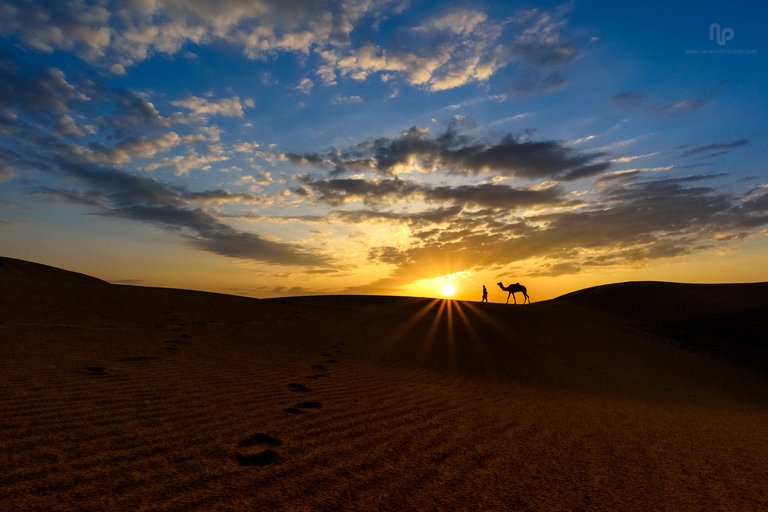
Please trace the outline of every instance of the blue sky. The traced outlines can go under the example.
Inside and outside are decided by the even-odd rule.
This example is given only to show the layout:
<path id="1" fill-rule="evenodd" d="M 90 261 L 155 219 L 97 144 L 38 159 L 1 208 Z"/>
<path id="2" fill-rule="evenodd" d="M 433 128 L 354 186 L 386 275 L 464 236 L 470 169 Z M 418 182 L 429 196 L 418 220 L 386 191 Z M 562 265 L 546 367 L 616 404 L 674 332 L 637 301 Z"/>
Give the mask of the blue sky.
<path id="1" fill-rule="evenodd" d="M 261 297 L 315 293 L 363 293 L 439 295 L 443 282 L 454 282 L 459 298 L 474 298 L 481 284 L 525 282 L 539 300 L 593 284 L 638 279 L 710 282 L 767 280 L 768 173 L 763 159 L 766 133 L 766 7 L 760 2 L 641 3 L 581 2 L 314 2 L 138 0 L 62 2 L 0 2 L 0 241 L 3 254 L 87 272 L 114 282 L 201 289 Z"/>

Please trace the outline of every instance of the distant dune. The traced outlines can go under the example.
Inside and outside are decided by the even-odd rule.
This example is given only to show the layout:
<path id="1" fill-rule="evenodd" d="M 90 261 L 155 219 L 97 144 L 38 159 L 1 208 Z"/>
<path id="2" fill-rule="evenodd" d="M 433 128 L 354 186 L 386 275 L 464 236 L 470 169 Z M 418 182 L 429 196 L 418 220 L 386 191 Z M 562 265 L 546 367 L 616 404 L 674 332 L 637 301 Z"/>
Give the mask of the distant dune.
<path id="1" fill-rule="evenodd" d="M 0 257 L 0 279 L 20 278 L 19 277 L 38 280 L 41 279 L 51 279 L 108 284 L 104 281 L 84 274 L 69 271 L 50 266 L 18 259 L 4 257 Z"/>
<path id="2" fill-rule="evenodd" d="M 631 321 L 651 332 L 677 340 L 720 356 L 729 358 L 768 373 L 768 283 L 726 284 L 690 284 L 655 282 L 628 282 L 596 287 L 574 292 L 557 299 L 588 310 L 598 310 L 614 314 L 626 321 Z"/>
<path id="3" fill-rule="evenodd" d="M 0 259 L 0 510 L 751 510 L 768 509 L 768 471 L 767 284 L 692 285 L 654 282 L 623 283 L 581 290 L 550 301 L 518 306 L 402 297 L 362 296 L 295 297 L 265 300 L 181 290 L 114 285 L 86 276 L 20 260 Z"/>

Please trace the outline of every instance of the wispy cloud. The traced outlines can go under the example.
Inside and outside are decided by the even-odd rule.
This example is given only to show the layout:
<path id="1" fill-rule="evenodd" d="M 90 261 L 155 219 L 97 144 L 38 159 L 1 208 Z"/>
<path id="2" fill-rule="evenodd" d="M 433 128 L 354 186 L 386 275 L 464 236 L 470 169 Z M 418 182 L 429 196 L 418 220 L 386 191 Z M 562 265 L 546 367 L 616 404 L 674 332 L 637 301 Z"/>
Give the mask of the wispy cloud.
<path id="1" fill-rule="evenodd" d="M 716 152 L 720 153 L 729 151 L 735 148 L 743 146 L 749 143 L 749 139 L 743 139 L 728 143 L 718 143 L 700 146 L 695 147 L 684 152 L 683 155 L 693 155 Z"/>
<path id="2" fill-rule="evenodd" d="M 611 160 L 611 162 L 616 163 L 625 163 L 633 161 L 637 159 L 651 157 L 649 156 L 654 156 L 658 154 L 658 152 L 654 152 L 647 154 L 643 155 L 629 156 L 616 158 Z"/>
<path id="3" fill-rule="evenodd" d="M 698 110 L 707 105 L 708 101 L 704 99 L 691 99 L 656 107 L 655 112 L 659 114 L 670 115 L 678 115 Z"/>

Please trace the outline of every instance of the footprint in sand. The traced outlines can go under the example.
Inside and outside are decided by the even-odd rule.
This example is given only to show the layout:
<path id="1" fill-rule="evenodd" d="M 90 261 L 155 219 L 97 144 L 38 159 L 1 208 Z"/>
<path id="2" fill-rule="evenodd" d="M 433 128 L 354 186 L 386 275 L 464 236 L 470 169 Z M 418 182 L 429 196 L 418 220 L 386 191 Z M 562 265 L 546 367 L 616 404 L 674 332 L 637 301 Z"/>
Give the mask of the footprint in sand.
<path id="1" fill-rule="evenodd" d="M 236 459 L 238 464 L 242 466 L 264 466 L 272 464 L 279 461 L 278 453 L 271 449 L 267 449 L 256 453 L 236 453 Z M 282 440 L 263 433 L 257 433 L 239 442 L 238 446 L 242 448 L 247 448 L 261 446 L 277 447 L 283 444 Z"/>
<path id="2" fill-rule="evenodd" d="M 325 368 L 323 365 L 317 364 L 316 365 L 312 365 L 312 367 L 311 368 L 315 370 L 325 370 Z"/>
<path id="3" fill-rule="evenodd" d="M 74 373 L 78 373 L 90 375 L 106 375 L 106 367 L 87 366 L 83 367 L 77 369 L 72 372 Z"/>
<path id="4" fill-rule="evenodd" d="M 283 441 L 279 439 L 263 433 L 257 433 L 237 443 L 239 447 L 247 447 L 260 445 L 264 445 L 272 447 L 276 447 L 282 445 Z"/>
<path id="5" fill-rule="evenodd" d="M 295 407 L 302 409 L 314 409 L 321 408 L 321 403 L 316 401 L 306 401 L 295 405 Z"/>
<path id="6" fill-rule="evenodd" d="M 284 409 L 284 412 L 297 415 L 308 413 L 305 409 L 316 409 L 321 408 L 321 403 L 313 401 L 307 401 L 296 404 L 295 406 Z"/>
<path id="7" fill-rule="evenodd" d="M 314 379 L 323 378 L 327 378 L 330 376 L 326 374 L 315 374 L 313 375 L 308 376 L 305 378 Z"/>
<path id="8" fill-rule="evenodd" d="M 337 363 L 341 362 L 340 361 L 336 359 L 330 359 L 323 361 L 328 364 Z"/>
<path id="9" fill-rule="evenodd" d="M 311 392 L 312 390 L 303 384 L 297 383 L 292 383 L 288 385 L 288 387 L 291 391 L 298 392 Z"/>

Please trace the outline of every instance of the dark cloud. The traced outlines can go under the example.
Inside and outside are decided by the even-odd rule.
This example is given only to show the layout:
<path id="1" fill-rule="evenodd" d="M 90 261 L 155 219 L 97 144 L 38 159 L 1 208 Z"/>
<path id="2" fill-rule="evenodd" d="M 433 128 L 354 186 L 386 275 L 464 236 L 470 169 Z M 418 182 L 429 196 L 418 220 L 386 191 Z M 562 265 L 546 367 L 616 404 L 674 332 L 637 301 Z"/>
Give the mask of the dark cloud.
<path id="1" fill-rule="evenodd" d="M 397 178 L 382 180 L 348 179 L 333 179 L 313 181 L 310 177 L 303 178 L 304 185 L 316 195 L 313 201 L 317 203 L 325 203 L 334 206 L 338 206 L 351 201 L 361 201 L 367 204 L 380 204 L 399 200 L 410 197 L 419 192 L 421 186 Z"/>
<path id="2" fill-rule="evenodd" d="M 518 94 L 527 95 L 533 94 L 537 95 L 557 90 L 566 86 L 568 82 L 559 72 L 553 72 L 546 76 L 542 77 L 530 74 L 522 75 L 517 81 L 513 88 L 513 92 Z"/>
<path id="3" fill-rule="evenodd" d="M 458 205 L 447 207 L 441 207 L 436 209 L 410 213 L 382 212 L 370 210 L 361 210 L 351 211 L 337 210 L 332 213 L 333 217 L 338 218 L 346 222 L 357 224 L 372 221 L 399 222 L 419 226 L 444 223 L 454 218 L 462 212 L 464 206 Z"/>
<path id="4" fill-rule="evenodd" d="M 763 215 L 768 214 L 768 187 L 762 187 L 755 192 L 747 196 L 742 204 L 742 208 L 749 213 L 762 213 Z"/>
<path id="5" fill-rule="evenodd" d="M 683 155 L 694 155 L 704 153 L 718 152 L 716 154 L 722 154 L 731 149 L 743 146 L 749 143 L 749 139 L 742 139 L 730 143 L 708 144 L 710 145 L 699 146 L 691 149 L 684 152 Z"/>
<path id="6" fill-rule="evenodd" d="M 629 92 L 620 93 L 613 96 L 609 99 L 609 103 L 614 106 L 622 108 L 634 108 L 639 106 L 643 103 L 647 96 L 646 92 L 636 91 L 631 91 Z"/>
<path id="7" fill-rule="evenodd" d="M 184 187 L 172 185 L 149 178 L 137 176 L 111 168 L 104 168 L 74 159 L 68 154 L 53 155 L 57 165 L 51 167 L 46 166 L 41 169 L 65 177 L 71 184 L 71 188 L 58 188 L 38 187 L 31 189 L 31 193 L 49 200 L 62 201 L 94 208 L 95 214 L 154 224 L 173 232 L 178 232 L 190 246 L 229 257 L 245 259 L 278 265 L 289 265 L 333 268 L 332 262 L 326 257 L 293 244 L 272 241 L 253 233 L 237 230 L 222 222 L 214 213 L 191 206 L 195 203 L 243 202 L 252 203 L 261 200 L 251 195 L 234 193 L 222 190 L 213 190 L 198 192 L 189 191 Z"/>
<path id="8" fill-rule="evenodd" d="M 533 141 L 525 139 L 522 135 L 508 135 L 494 142 L 483 142 L 457 132 L 452 125 L 446 132 L 431 138 L 427 130 L 412 127 L 399 137 L 378 139 L 366 145 L 359 145 L 347 153 L 334 149 L 327 158 L 327 163 L 334 163 L 336 173 L 350 168 L 373 167 L 382 174 L 391 174 L 400 166 L 406 166 L 417 160 L 427 171 L 443 171 L 458 174 L 475 174 L 491 172 L 504 176 L 512 176 L 531 179 L 556 179 L 567 181 L 595 175 L 610 169 L 610 162 L 600 160 L 607 155 L 601 152 L 583 153 L 568 147 L 557 141 Z M 306 154 L 291 154 L 288 158 L 297 165 L 319 165 L 316 153 Z"/>
<path id="9" fill-rule="evenodd" d="M 441 186 L 423 189 L 424 198 L 431 202 L 451 202 L 459 204 L 486 207 L 509 209 L 516 209 L 546 204 L 560 204 L 564 202 L 564 191 L 558 187 L 551 187 L 543 189 L 520 189 L 501 184 L 481 184 L 479 185 Z"/>
<path id="10" fill-rule="evenodd" d="M 93 206 L 102 207 L 106 205 L 106 197 L 102 194 L 96 191 L 91 191 L 87 193 L 82 193 L 78 191 L 65 189 L 55 189 L 47 187 L 36 187 L 29 192 L 35 196 L 50 202 L 60 202 L 85 206 Z"/>
<path id="11" fill-rule="evenodd" d="M 297 153 L 285 153 L 285 157 L 292 163 L 296 165 L 313 166 L 322 166 L 325 162 L 323 158 L 319 154 L 315 153 L 295 154 Z"/>
<path id="12" fill-rule="evenodd" d="M 507 48 L 511 53 L 513 57 L 519 59 L 532 66 L 542 68 L 551 68 L 565 66 L 577 58 L 580 54 L 568 33 L 565 17 L 569 6 L 565 5 L 550 11 L 544 11 L 537 9 L 526 11 L 519 11 L 513 19 L 513 23 L 524 28 Z"/>
<path id="13" fill-rule="evenodd" d="M 395 178 L 383 180 L 343 179 L 314 180 L 310 177 L 303 177 L 304 185 L 315 193 L 313 202 L 338 206 L 348 202 L 360 201 L 366 204 L 386 204 L 411 199 L 422 199 L 428 202 L 439 202 L 455 204 L 507 209 L 512 210 L 538 205 L 565 204 L 565 192 L 559 187 L 555 186 L 541 189 L 517 188 L 502 184 L 490 184 L 447 186 L 431 186 Z"/>
<path id="14" fill-rule="evenodd" d="M 113 117 L 100 117 L 97 121 L 102 124 L 115 127 L 120 130 L 130 130 L 139 127 L 143 130 L 154 128 L 168 128 L 171 124 L 171 120 L 160 115 L 154 104 L 137 94 L 131 91 L 119 91 L 117 94 L 117 108 Z"/>
<path id="15" fill-rule="evenodd" d="M 49 118 L 58 117 L 61 113 L 68 112 L 73 104 L 86 101 L 88 97 L 76 89 L 74 85 L 70 84 L 61 70 L 55 69 L 37 69 L 30 72 L 23 72 L 12 65 L 0 61 L 0 108 L 16 114 L 21 113 L 39 118 Z"/>
<path id="16" fill-rule="evenodd" d="M 232 199 L 232 194 L 221 191 L 212 191 L 197 193 L 189 192 L 182 188 L 112 170 L 99 170 L 70 167 L 67 173 L 106 195 L 108 202 L 101 214 L 156 224 L 173 231 L 187 230 L 191 232 L 185 236 L 189 244 L 195 247 L 229 257 L 254 260 L 278 265 L 329 266 L 330 260 L 293 244 L 270 241 L 256 234 L 237 230 L 223 223 L 210 213 L 198 208 L 194 209 L 186 207 L 187 202 L 225 198 Z"/>

